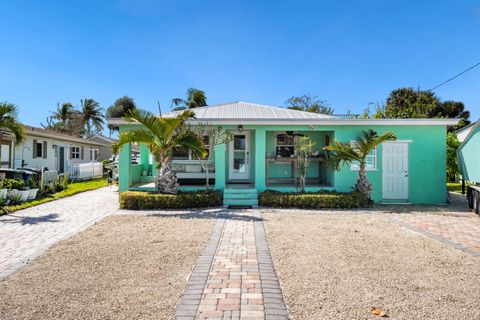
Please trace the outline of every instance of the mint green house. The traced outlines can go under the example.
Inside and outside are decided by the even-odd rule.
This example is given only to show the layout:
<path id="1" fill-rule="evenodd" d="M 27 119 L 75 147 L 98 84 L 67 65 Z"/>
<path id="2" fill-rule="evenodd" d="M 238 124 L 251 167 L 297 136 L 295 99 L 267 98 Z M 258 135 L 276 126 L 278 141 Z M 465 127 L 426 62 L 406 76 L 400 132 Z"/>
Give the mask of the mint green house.
<path id="1" fill-rule="evenodd" d="M 467 181 L 471 181 L 476 183 L 480 183 L 480 120 L 461 129 L 456 132 L 457 138 L 461 144 L 457 151 L 457 157 L 460 171 L 463 179 Z"/>
<path id="2" fill-rule="evenodd" d="M 393 131 L 398 137 L 397 141 L 387 142 L 377 148 L 368 158 L 368 177 L 373 185 L 373 200 L 378 201 L 423 204 L 446 204 L 446 126 L 455 124 L 459 121 L 450 119 L 352 119 L 305 112 L 270 106 L 241 102 L 236 102 L 193 109 L 197 117 L 189 121 L 190 125 L 206 123 L 230 130 L 235 136 L 230 143 L 215 146 L 215 152 L 209 156 L 210 181 L 214 188 L 224 191 L 224 204 L 229 205 L 256 204 L 258 193 L 268 189 L 283 191 L 298 191 L 298 176 L 293 157 L 295 153 L 294 138 L 300 135 L 307 135 L 315 141 L 315 154 L 308 168 L 307 179 L 307 191 L 332 190 L 343 192 L 351 191 L 356 181 L 358 168 L 355 164 L 345 166 L 338 172 L 326 167 L 325 159 L 329 155 L 322 149 L 334 139 L 347 142 L 352 141 L 364 130 L 372 129 L 378 132 Z M 156 173 L 147 146 L 141 145 L 140 164 L 131 164 L 131 146 L 124 147 L 120 154 L 119 175 L 120 191 L 152 188 Z M 193 159 L 189 153 L 176 150 L 173 155 L 173 163 L 182 190 L 196 190 L 204 188 L 206 175 L 198 159 Z M 110 123 L 119 126 L 121 132 L 136 126 L 121 119 L 111 119 Z M 162 115 L 168 117 L 176 116 L 176 111 Z"/>

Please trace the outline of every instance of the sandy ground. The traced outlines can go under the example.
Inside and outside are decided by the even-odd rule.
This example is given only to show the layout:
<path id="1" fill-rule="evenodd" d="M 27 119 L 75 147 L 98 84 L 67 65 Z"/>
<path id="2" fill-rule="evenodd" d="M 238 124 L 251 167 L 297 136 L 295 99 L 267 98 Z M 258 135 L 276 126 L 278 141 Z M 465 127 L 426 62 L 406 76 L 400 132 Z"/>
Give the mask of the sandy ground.
<path id="1" fill-rule="evenodd" d="M 274 262 L 282 287 L 289 313 L 293 319 L 381 319 L 369 313 L 370 307 L 383 309 L 391 319 L 480 319 L 480 260 L 436 241 L 411 232 L 387 220 L 378 213 L 366 214 L 307 214 L 298 212 L 292 213 L 263 213 L 267 235 Z"/>
<path id="2" fill-rule="evenodd" d="M 0 282 L 0 319 L 168 319 L 173 312 L 176 303 L 185 287 L 187 278 L 207 240 L 215 223 L 215 219 L 184 219 L 176 217 L 142 216 L 113 216 L 104 220 L 81 233 L 54 246 L 49 252 L 21 271 Z"/>

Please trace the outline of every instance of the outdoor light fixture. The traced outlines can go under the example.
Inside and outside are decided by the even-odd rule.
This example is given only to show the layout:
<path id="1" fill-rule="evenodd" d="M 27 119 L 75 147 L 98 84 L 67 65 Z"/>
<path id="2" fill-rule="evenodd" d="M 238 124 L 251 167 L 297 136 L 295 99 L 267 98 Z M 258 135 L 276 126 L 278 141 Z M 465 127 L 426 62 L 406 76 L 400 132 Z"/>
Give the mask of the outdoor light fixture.
<path id="1" fill-rule="evenodd" d="M 239 125 L 238 128 L 240 132 L 243 132 L 243 125 Z"/>

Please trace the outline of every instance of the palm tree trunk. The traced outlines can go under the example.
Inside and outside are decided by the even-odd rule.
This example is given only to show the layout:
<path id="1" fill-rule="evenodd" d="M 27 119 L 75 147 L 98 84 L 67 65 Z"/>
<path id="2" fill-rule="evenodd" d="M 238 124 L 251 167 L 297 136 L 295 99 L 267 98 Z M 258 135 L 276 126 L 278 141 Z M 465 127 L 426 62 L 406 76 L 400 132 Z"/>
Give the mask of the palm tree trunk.
<path id="1" fill-rule="evenodd" d="M 165 157 L 161 160 L 159 171 L 156 182 L 156 186 L 157 190 L 161 193 L 170 194 L 177 194 L 178 184 L 176 174 L 176 172 L 172 170 L 171 165 L 169 158 Z"/>
<path id="2" fill-rule="evenodd" d="M 356 185 L 355 186 L 355 190 L 363 194 L 368 198 L 366 199 L 371 199 L 372 186 L 367 177 L 366 174 L 365 164 L 360 164 L 359 174 Z"/>

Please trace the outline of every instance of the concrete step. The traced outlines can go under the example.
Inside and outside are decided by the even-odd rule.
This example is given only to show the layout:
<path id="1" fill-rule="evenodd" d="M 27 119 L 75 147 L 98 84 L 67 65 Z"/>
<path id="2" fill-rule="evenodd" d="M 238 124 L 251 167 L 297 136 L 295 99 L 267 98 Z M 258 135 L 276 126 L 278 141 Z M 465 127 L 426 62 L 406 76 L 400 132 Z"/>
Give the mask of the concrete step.
<path id="1" fill-rule="evenodd" d="M 231 206 L 229 205 L 236 206 L 258 206 L 258 199 L 224 199 L 224 205 L 227 206 Z"/>
<path id="2" fill-rule="evenodd" d="M 224 193 L 224 199 L 258 199 L 258 194 L 256 193 L 238 194 L 234 194 Z"/>

